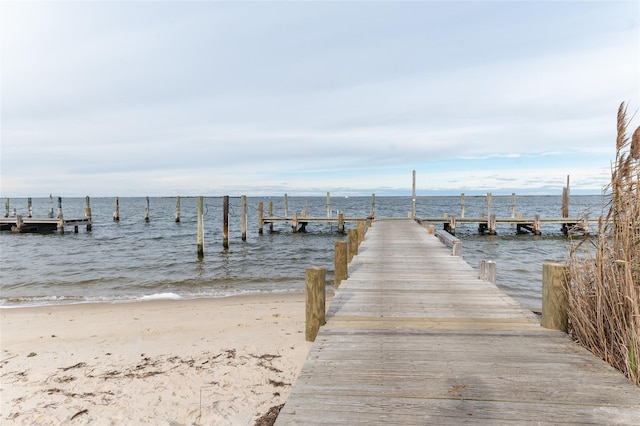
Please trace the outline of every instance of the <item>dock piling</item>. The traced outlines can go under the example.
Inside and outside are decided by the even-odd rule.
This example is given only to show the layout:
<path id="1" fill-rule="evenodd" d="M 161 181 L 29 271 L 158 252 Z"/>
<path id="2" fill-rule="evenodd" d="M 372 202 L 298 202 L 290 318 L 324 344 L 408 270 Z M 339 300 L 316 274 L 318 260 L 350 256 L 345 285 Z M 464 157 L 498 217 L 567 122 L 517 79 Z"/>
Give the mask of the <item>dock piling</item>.
<path id="1" fill-rule="evenodd" d="M 198 195 L 197 202 L 197 253 L 198 259 L 202 259 L 204 256 L 204 232 L 203 209 L 203 197 Z"/>
<path id="2" fill-rule="evenodd" d="M 145 215 L 144 220 L 145 222 L 149 222 L 150 221 L 149 214 L 149 198 L 147 195 L 145 202 Z"/>
<path id="3" fill-rule="evenodd" d="M 568 282 L 568 268 L 566 264 L 549 262 L 543 264 L 542 303 L 542 314 L 541 325 L 546 328 L 567 332 L 568 326 L 567 296 Z"/>
<path id="4" fill-rule="evenodd" d="M 351 228 L 348 231 L 348 262 L 350 263 L 355 255 L 357 255 L 358 251 L 358 234 L 357 229 Z"/>
<path id="5" fill-rule="evenodd" d="M 10 200 L 7 196 L 5 199 L 5 210 L 4 217 L 7 218 L 9 217 L 10 207 Z"/>
<path id="6" fill-rule="evenodd" d="M 119 199 L 117 196 L 115 199 L 115 210 L 113 215 L 113 219 L 114 221 L 118 221 L 120 220 L 119 207 Z"/>
<path id="7" fill-rule="evenodd" d="M 412 187 L 412 213 L 411 218 L 415 218 L 416 216 L 416 172 L 417 171 L 413 170 L 412 175 L 413 180 Z"/>
<path id="8" fill-rule="evenodd" d="M 229 246 L 229 196 L 226 194 L 223 198 L 223 248 L 228 250 Z"/>
<path id="9" fill-rule="evenodd" d="M 334 282 L 335 288 L 339 288 L 342 281 L 348 279 L 348 243 L 345 241 L 335 241 L 334 244 Z"/>
<path id="10" fill-rule="evenodd" d="M 180 218 L 181 211 L 180 210 L 180 196 L 177 196 L 176 199 L 176 208 L 175 219 L 175 223 L 179 223 L 181 219 Z"/>
<path id="11" fill-rule="evenodd" d="M 482 260 L 480 263 L 480 270 L 479 277 L 481 280 L 490 282 L 494 284 L 496 283 L 496 262 L 487 260 Z"/>
<path id="12" fill-rule="evenodd" d="M 242 241 L 246 241 L 247 237 L 247 214 L 246 195 L 242 195 L 241 198 L 241 237 Z"/>
<path id="13" fill-rule="evenodd" d="M 326 270 L 324 266 L 310 267 L 306 269 L 306 278 L 305 282 L 306 286 L 306 341 L 314 342 L 320 327 L 325 324 L 325 284 Z"/>
<path id="14" fill-rule="evenodd" d="M 27 217 L 30 218 L 33 216 L 32 199 L 30 196 L 27 201 Z"/>
<path id="15" fill-rule="evenodd" d="M 264 218 L 263 206 L 263 202 L 261 201 L 259 202 L 258 203 L 258 232 L 261 236 L 263 234 Z"/>
<path id="16" fill-rule="evenodd" d="M 87 224 L 86 229 L 87 231 L 91 231 L 92 225 L 91 223 L 92 213 L 90 205 L 90 197 L 86 195 L 85 204 L 85 217 L 89 219 L 89 223 Z"/>

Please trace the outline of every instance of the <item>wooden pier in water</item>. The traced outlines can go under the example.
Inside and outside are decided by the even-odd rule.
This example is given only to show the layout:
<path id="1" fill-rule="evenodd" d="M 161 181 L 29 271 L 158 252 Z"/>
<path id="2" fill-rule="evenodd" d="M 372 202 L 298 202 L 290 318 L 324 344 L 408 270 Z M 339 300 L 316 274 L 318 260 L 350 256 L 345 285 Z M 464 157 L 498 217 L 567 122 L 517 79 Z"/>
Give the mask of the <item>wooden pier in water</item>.
<path id="1" fill-rule="evenodd" d="M 276 425 L 363 424 L 401 424 L 405 425 L 448 424 L 640 424 L 640 390 L 616 370 L 575 343 L 565 333 L 543 328 L 536 316 L 489 282 L 479 279 L 477 272 L 412 219 L 374 221 L 348 268 L 348 278 L 341 281 L 308 357 L 286 403 L 276 421 Z"/>

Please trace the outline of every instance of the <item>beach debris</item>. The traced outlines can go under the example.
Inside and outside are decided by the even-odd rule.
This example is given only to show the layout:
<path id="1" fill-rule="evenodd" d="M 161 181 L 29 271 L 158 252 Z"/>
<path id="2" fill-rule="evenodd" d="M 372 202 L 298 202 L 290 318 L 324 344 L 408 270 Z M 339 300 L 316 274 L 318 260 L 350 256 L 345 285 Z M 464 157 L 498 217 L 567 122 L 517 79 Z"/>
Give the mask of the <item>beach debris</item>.
<path id="1" fill-rule="evenodd" d="M 74 420 L 77 417 L 84 414 L 88 414 L 88 409 L 85 409 L 78 412 L 71 417 L 70 420 Z"/>
<path id="2" fill-rule="evenodd" d="M 284 404 L 271 407 L 267 412 L 256 420 L 254 426 L 270 426 L 274 425 L 278 415 Z"/>
<path id="3" fill-rule="evenodd" d="M 65 372 L 72 369 L 81 368 L 85 367 L 88 365 L 84 362 L 80 362 L 76 364 L 68 367 L 64 367 L 60 368 L 59 369 Z"/>
<path id="4" fill-rule="evenodd" d="M 34 352 L 32 352 L 28 354 L 27 357 L 35 357 L 37 354 Z"/>

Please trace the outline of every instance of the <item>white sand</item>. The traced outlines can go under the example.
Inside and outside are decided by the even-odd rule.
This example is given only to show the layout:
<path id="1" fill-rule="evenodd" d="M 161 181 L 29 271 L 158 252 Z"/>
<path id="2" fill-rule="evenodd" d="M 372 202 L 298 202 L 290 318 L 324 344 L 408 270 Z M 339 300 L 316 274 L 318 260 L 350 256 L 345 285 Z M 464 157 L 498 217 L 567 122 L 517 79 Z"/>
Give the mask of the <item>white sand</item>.
<path id="1" fill-rule="evenodd" d="M 1 328 L 0 380 L 1 404 L 0 423 L 38 425 L 81 424 L 104 425 L 134 424 L 175 425 L 251 425 L 272 407 L 284 403 L 311 347 L 304 334 L 304 294 L 282 294 L 185 301 L 155 301 L 120 304 L 93 304 L 0 310 Z"/>

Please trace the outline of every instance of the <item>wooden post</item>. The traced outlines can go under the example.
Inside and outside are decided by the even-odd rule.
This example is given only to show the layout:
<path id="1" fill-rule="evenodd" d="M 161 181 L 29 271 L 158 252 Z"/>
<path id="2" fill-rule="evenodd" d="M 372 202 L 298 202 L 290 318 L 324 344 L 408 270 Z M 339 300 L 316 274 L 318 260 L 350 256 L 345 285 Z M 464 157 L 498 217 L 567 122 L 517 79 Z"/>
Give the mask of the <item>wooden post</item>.
<path id="1" fill-rule="evenodd" d="M 456 224 L 456 220 L 455 216 L 452 216 L 450 219 L 449 223 L 449 227 L 448 231 L 451 235 L 455 235 Z"/>
<path id="2" fill-rule="evenodd" d="M 247 213 L 246 196 L 242 194 L 241 199 L 241 237 L 242 241 L 246 241 L 247 237 Z"/>
<path id="3" fill-rule="evenodd" d="M 120 220 L 119 207 L 119 199 L 117 196 L 115 199 L 115 210 L 113 215 L 113 219 L 114 221 L 118 221 Z"/>
<path id="4" fill-rule="evenodd" d="M 306 269 L 306 334 L 306 340 L 311 342 L 315 341 L 320 326 L 324 325 L 326 321 L 325 316 L 325 283 L 326 269 L 322 265 L 321 267 L 311 267 Z"/>
<path id="5" fill-rule="evenodd" d="M 27 212 L 27 217 L 30 218 L 33 216 L 32 202 L 32 198 L 30 196 L 27 201 L 28 201 Z"/>
<path id="6" fill-rule="evenodd" d="M 12 232 L 20 233 L 22 231 L 23 223 L 22 216 L 20 215 L 16 215 L 16 225 L 11 227 Z"/>
<path id="7" fill-rule="evenodd" d="M 285 218 L 288 217 L 288 197 L 286 193 L 284 195 L 284 214 Z"/>
<path id="8" fill-rule="evenodd" d="M 297 217 L 297 212 L 296 210 L 293 214 L 292 221 L 292 231 L 293 233 L 297 233 L 298 218 Z"/>
<path id="9" fill-rule="evenodd" d="M 491 214 L 489 217 L 489 223 L 488 221 L 489 227 L 489 234 L 492 235 L 496 235 L 497 231 L 496 230 L 497 221 L 496 220 L 496 216 L 495 214 Z"/>
<path id="10" fill-rule="evenodd" d="M 223 248 L 228 250 L 229 246 L 229 196 L 226 194 L 223 198 Z"/>
<path id="11" fill-rule="evenodd" d="M 343 233 L 344 233 L 344 212 L 339 212 L 338 215 L 338 232 Z"/>
<path id="12" fill-rule="evenodd" d="M 412 214 L 411 218 L 415 218 L 416 216 L 416 172 L 414 169 L 412 175 L 413 175 L 412 192 Z"/>
<path id="13" fill-rule="evenodd" d="M 85 206 L 85 217 L 89 219 L 89 223 L 87 224 L 86 229 L 87 231 L 91 231 L 92 225 L 91 221 L 92 217 L 92 213 L 90 205 L 90 197 L 86 195 Z"/>
<path id="14" fill-rule="evenodd" d="M 494 284 L 496 283 L 496 266 L 495 262 L 486 260 L 482 260 L 480 263 L 480 270 L 479 277 L 481 280 L 488 281 Z"/>
<path id="15" fill-rule="evenodd" d="M 568 199 L 568 188 L 564 187 L 562 193 L 562 217 L 564 218 L 568 218 L 569 214 Z"/>
<path id="16" fill-rule="evenodd" d="M 261 200 L 258 204 L 258 230 L 259 234 L 263 234 L 263 227 L 264 223 L 263 214 L 263 203 Z"/>
<path id="17" fill-rule="evenodd" d="M 548 262 L 543 264 L 542 304 L 542 316 L 541 325 L 546 328 L 567 332 L 568 324 L 567 297 L 568 283 L 568 268 L 566 264 Z"/>
<path id="18" fill-rule="evenodd" d="M 516 202 L 516 194 L 514 193 L 512 193 L 512 205 L 511 214 L 511 218 L 515 218 Z"/>
<path id="19" fill-rule="evenodd" d="M 331 207 L 330 198 L 330 192 L 327 192 L 326 199 L 326 203 L 327 217 L 330 218 L 332 217 Z"/>
<path id="20" fill-rule="evenodd" d="M 7 196 L 5 199 L 5 212 L 4 217 L 7 218 L 9 217 L 10 207 L 10 200 Z"/>
<path id="21" fill-rule="evenodd" d="M 204 256 L 204 232 L 203 209 L 203 197 L 198 195 L 197 202 L 197 253 L 198 259 L 202 259 Z"/>
<path id="22" fill-rule="evenodd" d="M 461 218 L 464 218 L 465 216 L 465 195 L 463 192 L 461 195 Z"/>
<path id="23" fill-rule="evenodd" d="M 492 197 L 492 195 L 491 193 L 487 193 L 486 199 L 487 207 L 487 218 L 490 218 L 491 216 Z"/>
<path id="24" fill-rule="evenodd" d="M 268 213 L 269 217 L 272 217 L 273 215 L 273 201 L 269 201 L 268 206 Z M 274 228 L 273 222 L 270 222 L 269 225 L 269 231 L 272 232 L 273 232 L 273 226 Z"/>
<path id="25" fill-rule="evenodd" d="M 358 247 L 364 241 L 365 235 L 365 224 L 363 220 L 357 220 L 357 224 L 358 242 Z"/>
<path id="26" fill-rule="evenodd" d="M 150 221 L 149 216 L 149 197 L 147 196 L 145 200 L 145 216 L 144 218 L 145 222 L 149 222 Z"/>
<path id="27" fill-rule="evenodd" d="M 58 205 L 57 218 L 59 219 L 63 219 L 62 206 L 62 198 L 60 197 L 58 197 Z"/>
<path id="28" fill-rule="evenodd" d="M 348 245 L 347 241 L 334 241 L 334 262 L 335 288 L 339 288 L 342 281 L 348 279 Z"/>
<path id="29" fill-rule="evenodd" d="M 348 230 L 348 247 L 349 257 L 348 259 L 349 263 L 350 263 L 355 255 L 357 255 L 358 251 L 358 240 L 357 229 L 351 228 L 349 229 Z"/>
<path id="30" fill-rule="evenodd" d="M 177 196 L 176 199 L 176 208 L 175 219 L 175 223 L 179 223 L 181 219 L 180 217 L 181 213 L 180 196 Z"/>
<path id="31" fill-rule="evenodd" d="M 371 209 L 370 216 L 371 218 L 375 217 L 375 193 L 372 193 L 372 198 Z"/>
<path id="32" fill-rule="evenodd" d="M 541 235 L 541 229 L 540 214 L 536 214 L 534 217 L 533 232 L 535 235 Z"/>

